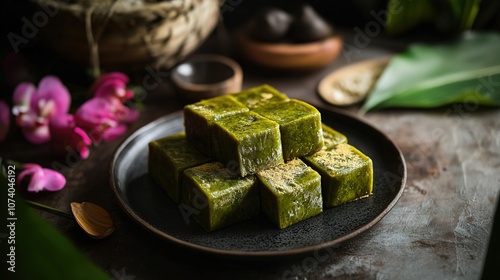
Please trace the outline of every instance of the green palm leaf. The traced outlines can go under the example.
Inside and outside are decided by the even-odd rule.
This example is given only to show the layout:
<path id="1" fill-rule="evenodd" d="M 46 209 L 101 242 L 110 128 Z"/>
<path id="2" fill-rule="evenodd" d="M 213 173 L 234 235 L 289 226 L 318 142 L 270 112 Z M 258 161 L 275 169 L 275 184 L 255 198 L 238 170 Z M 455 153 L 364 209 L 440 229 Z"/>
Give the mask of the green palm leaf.
<path id="1" fill-rule="evenodd" d="M 461 102 L 495 106 L 500 106 L 500 34 L 494 33 L 465 33 L 461 38 L 448 44 L 435 45 L 415 44 L 406 51 L 393 57 L 376 83 L 361 110 L 366 111 L 388 107 L 400 107 L 429 108 L 442 106 L 451 103 Z"/>

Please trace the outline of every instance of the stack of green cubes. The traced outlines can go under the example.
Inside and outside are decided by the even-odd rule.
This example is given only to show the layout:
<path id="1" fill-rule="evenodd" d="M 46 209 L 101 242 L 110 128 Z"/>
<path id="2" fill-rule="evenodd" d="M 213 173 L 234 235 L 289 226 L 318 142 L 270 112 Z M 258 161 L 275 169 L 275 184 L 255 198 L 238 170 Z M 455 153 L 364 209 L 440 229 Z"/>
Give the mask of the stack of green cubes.
<path id="1" fill-rule="evenodd" d="M 209 99 L 185 106 L 184 111 L 185 134 L 179 134 L 152 141 L 149 145 L 148 169 L 151 176 L 175 202 L 197 209 L 195 219 L 206 231 L 213 231 L 262 213 L 268 217 L 278 228 L 282 229 L 321 213 L 324 208 L 337 206 L 371 195 L 373 186 L 373 162 L 358 150 L 348 144 L 345 136 L 322 123 L 319 111 L 305 102 L 292 99 L 268 85 L 261 85 L 241 92 Z"/>

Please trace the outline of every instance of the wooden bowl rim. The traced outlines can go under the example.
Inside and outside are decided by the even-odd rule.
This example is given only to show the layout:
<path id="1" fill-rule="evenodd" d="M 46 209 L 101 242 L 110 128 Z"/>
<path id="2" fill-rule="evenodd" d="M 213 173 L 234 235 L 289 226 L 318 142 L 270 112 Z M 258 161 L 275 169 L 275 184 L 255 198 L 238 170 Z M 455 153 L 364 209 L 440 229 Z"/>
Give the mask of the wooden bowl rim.
<path id="1" fill-rule="evenodd" d="M 234 83 L 238 83 L 242 78 L 242 70 L 240 66 L 237 62 L 230 58 L 225 56 L 212 54 L 198 54 L 192 56 L 173 68 L 171 77 L 173 81 L 178 87 L 191 91 L 200 92 L 200 93 L 224 87 L 229 84 Z M 201 84 L 195 83 L 186 82 L 178 78 L 177 72 L 177 68 L 182 65 L 189 62 L 193 62 L 195 61 L 218 62 L 227 66 L 233 71 L 233 75 L 226 79 L 222 80 L 218 82 Z"/>
<path id="2" fill-rule="evenodd" d="M 304 43 L 294 43 L 282 42 L 276 43 L 262 42 L 254 40 L 248 37 L 244 32 L 240 32 L 237 36 L 241 44 L 246 44 L 246 47 L 253 50 L 258 51 L 283 55 L 295 55 L 304 54 L 315 53 L 321 50 L 323 51 L 327 51 L 342 43 L 343 39 L 341 35 L 332 35 L 322 40 Z"/>

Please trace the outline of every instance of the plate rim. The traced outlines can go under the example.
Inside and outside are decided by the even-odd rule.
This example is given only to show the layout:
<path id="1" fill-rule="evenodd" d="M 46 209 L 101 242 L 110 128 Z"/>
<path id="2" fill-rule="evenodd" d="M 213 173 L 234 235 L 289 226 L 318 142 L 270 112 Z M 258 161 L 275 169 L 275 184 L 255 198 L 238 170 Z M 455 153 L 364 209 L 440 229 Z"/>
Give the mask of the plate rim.
<path id="1" fill-rule="evenodd" d="M 108 169 L 110 186 L 112 188 L 115 198 L 122 209 L 132 220 L 151 232 L 175 245 L 197 252 L 206 253 L 221 257 L 229 257 L 246 260 L 261 259 L 272 259 L 303 255 L 323 249 L 338 246 L 343 243 L 358 236 L 362 233 L 369 230 L 387 215 L 394 207 L 402 196 L 406 185 L 407 177 L 407 168 L 405 159 L 403 154 L 397 145 L 385 133 L 366 121 L 355 115 L 345 110 L 328 108 L 321 105 L 312 105 L 319 109 L 346 116 L 369 127 L 378 133 L 387 141 L 398 154 L 401 160 L 402 165 L 401 184 L 397 193 L 390 203 L 373 219 L 359 228 L 345 235 L 323 243 L 285 250 L 265 251 L 255 251 L 229 250 L 209 247 L 188 242 L 170 235 L 158 229 L 143 219 L 124 201 L 119 193 L 115 178 L 113 172 L 118 158 L 127 145 L 136 139 L 140 135 L 161 123 L 178 118 L 184 114 L 182 110 L 176 111 L 160 117 L 148 123 L 137 130 L 127 137 L 118 147 L 115 151 Z"/>

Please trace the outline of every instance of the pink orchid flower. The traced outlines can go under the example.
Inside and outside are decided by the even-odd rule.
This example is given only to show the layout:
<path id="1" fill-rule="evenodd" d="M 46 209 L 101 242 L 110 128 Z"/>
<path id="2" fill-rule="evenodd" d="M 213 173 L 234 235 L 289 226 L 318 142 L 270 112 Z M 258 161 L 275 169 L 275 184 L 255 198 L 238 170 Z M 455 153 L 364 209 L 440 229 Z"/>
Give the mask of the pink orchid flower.
<path id="1" fill-rule="evenodd" d="M 101 76 L 92 84 L 90 91 L 94 93 L 94 98 L 103 98 L 109 101 L 112 106 L 112 110 L 120 120 L 126 123 L 133 122 L 138 116 L 138 111 L 129 108 L 123 105 L 124 102 L 134 97 L 134 92 L 126 87 L 129 81 L 128 76 L 120 72 L 111 72 Z"/>
<path id="2" fill-rule="evenodd" d="M 125 124 L 121 123 L 116 114 L 113 104 L 109 101 L 107 99 L 94 97 L 83 104 L 75 113 L 75 120 L 77 125 L 87 131 L 93 141 L 98 143 L 102 140 L 106 141 L 106 142 L 114 140 L 125 132 L 127 128 Z"/>
<path id="3" fill-rule="evenodd" d="M 6 102 L 1 100 L 0 101 L 0 142 L 2 142 L 6 137 L 9 130 L 10 124 L 10 109 Z"/>
<path id="4" fill-rule="evenodd" d="M 127 107 L 122 103 L 134 97 L 132 91 L 126 88 L 129 81 L 128 77 L 124 74 L 119 72 L 113 72 L 103 75 L 97 79 L 89 90 L 94 93 L 94 97 L 82 105 L 75 114 L 75 119 L 78 126 L 84 128 L 90 135 L 94 142 L 99 142 L 103 140 L 107 142 L 115 139 L 126 132 L 128 124 L 134 121 L 138 118 L 138 110 Z"/>
<path id="5" fill-rule="evenodd" d="M 14 105 L 12 109 L 13 114 L 17 116 L 21 114 L 26 113 L 30 110 L 31 100 L 31 98 L 36 90 L 36 88 L 33 84 L 25 82 L 21 83 L 15 88 L 13 96 L 13 101 Z"/>
<path id="6" fill-rule="evenodd" d="M 76 151 L 82 160 L 88 158 L 90 151 L 89 147 L 92 143 L 90 138 L 82 128 L 77 127 L 73 115 L 57 115 L 59 116 L 52 117 L 50 121 L 49 128 L 52 140 L 51 141 L 51 146 L 53 153 L 60 156 L 64 156 L 69 152 Z"/>
<path id="7" fill-rule="evenodd" d="M 39 83 L 38 90 L 32 83 L 21 83 L 15 89 L 13 98 L 14 104 L 12 112 L 16 117 L 17 123 L 21 128 L 23 133 L 27 140 L 35 144 L 39 144 L 47 142 L 51 139 L 49 131 L 49 119 L 53 116 L 67 113 L 69 109 L 71 98 L 67 88 L 63 85 L 59 79 L 53 76 L 46 76 Z"/>
<path id="8" fill-rule="evenodd" d="M 77 126 L 81 127 L 87 131 L 95 142 L 99 142 L 102 140 L 108 142 L 113 140 L 125 133 L 127 129 L 126 125 L 134 121 L 138 118 L 138 110 L 129 108 L 122 104 L 122 99 L 116 96 L 111 90 L 107 91 L 100 91 L 98 90 L 107 87 L 106 81 L 102 82 L 95 82 L 101 85 L 97 90 L 96 96 L 83 104 L 75 113 L 75 119 Z"/>
<path id="9" fill-rule="evenodd" d="M 119 102 L 118 99 L 114 98 L 115 99 L 107 99 L 111 106 L 111 109 L 114 114 L 118 120 L 122 123 L 129 124 L 135 121 L 139 116 L 139 112 L 137 109 L 126 107 L 128 106 L 123 105 L 123 103 Z"/>
<path id="10" fill-rule="evenodd" d="M 55 191 L 61 190 L 66 184 L 66 180 L 64 176 L 60 173 L 56 171 L 49 169 L 43 168 L 37 164 L 29 163 L 22 166 L 24 170 L 20 173 L 18 177 L 18 181 L 20 182 L 27 176 L 31 176 L 28 186 L 27 190 L 31 192 L 38 192 L 42 190 Z"/>
<path id="11" fill-rule="evenodd" d="M 98 78 L 91 87 L 90 91 L 93 92 L 95 97 L 100 97 L 108 99 L 112 98 L 116 98 L 122 102 L 131 99 L 134 95 L 132 91 L 126 88 L 129 81 L 129 78 L 124 74 L 120 72 L 112 72 L 103 75 Z"/>

